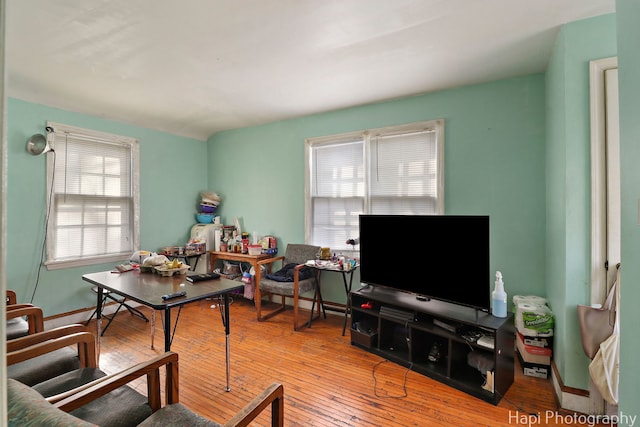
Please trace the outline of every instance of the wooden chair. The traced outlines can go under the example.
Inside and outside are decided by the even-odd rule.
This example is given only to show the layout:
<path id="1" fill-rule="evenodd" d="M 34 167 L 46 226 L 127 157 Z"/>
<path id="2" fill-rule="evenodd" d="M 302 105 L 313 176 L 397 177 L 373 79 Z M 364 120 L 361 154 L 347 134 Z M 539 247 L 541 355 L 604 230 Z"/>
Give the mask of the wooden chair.
<path id="1" fill-rule="evenodd" d="M 6 290 L 6 305 L 10 305 L 17 304 L 17 296 L 14 290 Z"/>
<path id="2" fill-rule="evenodd" d="M 7 412 L 10 425 L 24 425 L 28 420 L 32 425 L 63 426 L 89 426 L 102 425 L 83 421 L 74 415 L 82 408 L 100 401 L 104 396 L 139 378 L 145 377 L 147 384 L 147 403 L 153 413 L 138 426 L 192 425 L 205 426 L 246 426 L 267 408 L 271 406 L 271 426 L 284 426 L 284 393 L 282 384 L 273 383 L 257 396 L 225 424 L 221 424 L 208 420 L 193 412 L 179 402 L 178 369 L 178 353 L 168 352 L 147 361 L 136 365 L 115 374 L 109 375 L 59 395 L 45 398 L 32 389 L 16 381 L 9 379 L 7 384 L 8 398 Z M 160 370 L 163 366 L 166 370 L 165 381 L 165 407 L 161 403 Z M 123 411 L 121 407 L 106 406 L 102 412 L 115 415 Z"/>
<path id="3" fill-rule="evenodd" d="M 64 331 L 64 327 L 16 340 L 29 341 L 28 345 L 16 350 L 15 345 L 10 347 L 7 356 L 8 369 L 20 364 L 40 364 L 42 373 L 48 378 L 29 386 L 45 398 L 56 396 L 66 396 L 70 390 L 77 390 L 101 380 L 106 374 L 98 368 L 96 336 L 82 325 L 71 325 Z M 73 416 L 97 425 L 137 425 L 152 414 L 147 397 L 126 384 L 119 388 L 104 394 L 100 400 L 90 402 L 74 411 Z M 56 375 L 52 373 L 58 370 L 57 363 L 52 360 L 55 354 L 64 350 L 70 351 L 70 346 L 78 349 L 74 356 L 79 362 L 79 367 Z M 110 411 L 109 408 L 118 408 L 118 411 Z"/>
<path id="4" fill-rule="evenodd" d="M 31 334 L 44 331 L 44 318 L 42 309 L 31 304 L 18 304 L 15 291 L 11 290 L 6 290 L 6 319 L 7 323 L 6 330 L 6 339 L 11 340 Z"/>
<path id="5" fill-rule="evenodd" d="M 293 299 L 294 321 L 294 331 L 301 327 L 298 321 L 300 295 L 313 291 L 314 305 L 317 304 L 317 315 L 314 319 L 312 310 L 307 324 L 310 328 L 312 320 L 321 317 L 322 300 L 315 270 L 310 278 L 300 280 L 299 276 L 301 269 L 305 268 L 306 261 L 315 259 L 321 247 L 302 244 L 288 244 L 284 255 L 263 260 L 258 262 L 259 266 L 271 266 L 271 270 L 274 271 L 273 264 L 279 262 L 282 267 L 293 264 L 293 281 L 277 281 L 262 277 L 261 268 L 256 269 L 255 276 L 256 283 L 255 300 L 258 321 L 263 321 L 287 309 L 285 298 L 289 297 Z M 262 313 L 262 295 L 281 295 L 281 302 L 277 308 L 265 314 Z"/>
<path id="6" fill-rule="evenodd" d="M 84 326 L 77 324 L 60 327 L 15 339 L 7 342 L 7 377 L 17 380 L 27 385 L 32 386 L 50 379 L 81 368 L 97 367 L 96 342 L 94 335 Z"/>

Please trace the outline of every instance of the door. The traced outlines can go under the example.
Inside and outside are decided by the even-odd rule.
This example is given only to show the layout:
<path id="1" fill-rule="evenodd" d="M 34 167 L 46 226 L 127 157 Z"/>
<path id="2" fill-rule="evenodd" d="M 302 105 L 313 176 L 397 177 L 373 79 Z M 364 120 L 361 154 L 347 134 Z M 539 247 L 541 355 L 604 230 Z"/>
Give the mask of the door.
<path id="1" fill-rule="evenodd" d="M 591 118 L 591 213 L 592 223 L 591 304 L 603 304 L 608 290 L 616 279 L 617 271 L 616 267 L 621 258 L 621 220 L 620 175 L 619 124 L 618 79 L 617 58 L 609 58 L 590 62 Z M 595 386 L 591 383 L 589 399 L 590 406 L 589 413 L 600 414 L 615 414 L 618 408 L 605 403 Z"/>
<path id="2" fill-rule="evenodd" d="M 591 208 L 592 230 L 591 242 L 592 246 L 591 277 L 591 304 L 600 304 L 604 301 L 606 294 L 616 277 L 616 266 L 620 261 L 620 165 L 619 142 L 617 58 L 608 58 L 591 62 L 591 196 L 592 204 Z"/>

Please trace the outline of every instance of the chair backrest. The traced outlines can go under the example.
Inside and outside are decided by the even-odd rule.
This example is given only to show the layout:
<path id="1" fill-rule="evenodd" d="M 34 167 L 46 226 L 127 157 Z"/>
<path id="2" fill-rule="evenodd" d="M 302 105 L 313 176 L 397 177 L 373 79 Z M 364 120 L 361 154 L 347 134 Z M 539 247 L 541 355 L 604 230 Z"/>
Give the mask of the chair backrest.
<path id="1" fill-rule="evenodd" d="M 17 296 L 14 290 L 6 290 L 6 303 L 7 305 L 16 304 L 17 302 Z"/>
<path id="2" fill-rule="evenodd" d="M 320 247 L 311 245 L 303 244 L 288 244 L 286 248 L 284 261 L 283 265 L 290 264 L 288 263 L 303 264 L 310 260 L 315 260 L 319 251 L 320 251 Z"/>

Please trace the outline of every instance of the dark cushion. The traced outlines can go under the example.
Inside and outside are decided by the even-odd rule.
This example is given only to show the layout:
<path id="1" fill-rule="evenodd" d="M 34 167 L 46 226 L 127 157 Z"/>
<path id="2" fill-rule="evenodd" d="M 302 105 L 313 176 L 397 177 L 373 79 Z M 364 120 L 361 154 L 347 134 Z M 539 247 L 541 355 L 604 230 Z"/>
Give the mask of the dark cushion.
<path id="1" fill-rule="evenodd" d="M 80 368 L 80 363 L 79 358 L 75 349 L 70 347 L 66 347 L 22 362 L 7 366 L 7 376 L 30 386 L 37 384 L 65 373 Z"/>
<path id="2" fill-rule="evenodd" d="M 275 294 L 289 296 L 293 296 L 293 288 L 294 282 L 285 282 L 275 281 L 267 279 L 262 279 L 260 285 L 261 290 Z M 304 280 L 298 282 L 299 291 L 300 296 L 301 295 L 315 289 L 315 278 Z"/>
<path id="3" fill-rule="evenodd" d="M 27 320 L 21 317 L 7 319 L 6 332 L 6 339 L 9 340 L 25 336 L 29 334 L 29 324 Z"/>
<path id="4" fill-rule="evenodd" d="M 198 427 L 221 427 L 222 425 L 209 420 L 193 412 L 181 404 L 178 403 L 165 406 L 156 412 L 139 425 L 139 427 L 181 426 Z"/>
<path id="5" fill-rule="evenodd" d="M 104 395 L 69 413 L 74 416 L 102 427 L 117 426 L 136 426 L 153 413 L 146 397 L 128 386 L 123 386 Z M 52 396 L 72 389 L 104 376 L 104 372 L 97 368 L 81 368 L 33 386 L 34 390 L 46 397 Z"/>
<path id="6" fill-rule="evenodd" d="M 293 282 L 295 279 L 295 267 L 299 264 L 292 263 L 287 264 L 279 270 L 273 273 L 269 273 L 264 276 L 268 279 L 276 281 L 285 282 Z M 313 277 L 313 270 L 309 267 L 305 266 L 298 270 L 298 279 L 299 281 L 311 278 Z"/>
<path id="7" fill-rule="evenodd" d="M 17 381 L 11 379 L 7 379 L 7 409 L 8 423 L 9 427 L 37 426 L 56 427 L 96 427 L 92 424 L 84 421 L 56 408 L 48 402 L 39 393 L 27 386 Z"/>
<path id="8" fill-rule="evenodd" d="M 106 374 L 97 368 L 81 368 L 66 373 L 38 384 L 35 384 L 32 388 L 45 397 L 53 396 L 67 391 L 88 383 L 96 379 L 106 376 Z"/>
<path id="9" fill-rule="evenodd" d="M 69 413 L 74 416 L 102 427 L 111 427 L 134 426 L 139 424 L 152 414 L 152 410 L 148 403 L 147 397 L 139 393 L 128 386 L 123 386 Z"/>

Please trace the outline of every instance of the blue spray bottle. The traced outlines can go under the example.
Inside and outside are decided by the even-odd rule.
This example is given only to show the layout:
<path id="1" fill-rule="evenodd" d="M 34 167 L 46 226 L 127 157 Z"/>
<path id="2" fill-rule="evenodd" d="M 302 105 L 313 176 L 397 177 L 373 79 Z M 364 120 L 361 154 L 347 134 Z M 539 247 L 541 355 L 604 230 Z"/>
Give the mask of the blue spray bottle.
<path id="1" fill-rule="evenodd" d="M 500 271 L 496 271 L 495 289 L 492 293 L 492 312 L 493 316 L 501 318 L 507 317 L 507 295 L 504 290 L 504 286 L 502 278 L 502 274 Z"/>

